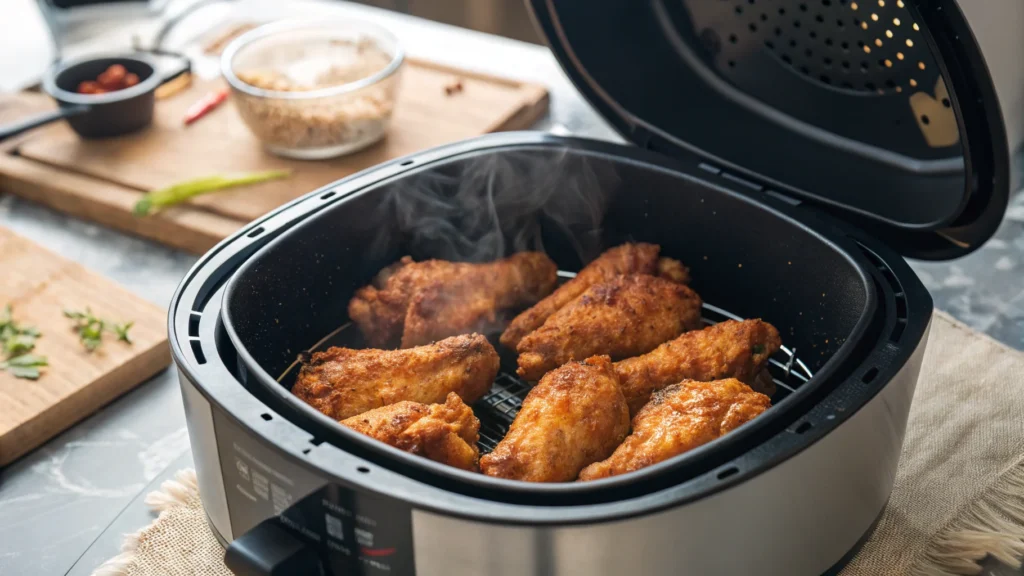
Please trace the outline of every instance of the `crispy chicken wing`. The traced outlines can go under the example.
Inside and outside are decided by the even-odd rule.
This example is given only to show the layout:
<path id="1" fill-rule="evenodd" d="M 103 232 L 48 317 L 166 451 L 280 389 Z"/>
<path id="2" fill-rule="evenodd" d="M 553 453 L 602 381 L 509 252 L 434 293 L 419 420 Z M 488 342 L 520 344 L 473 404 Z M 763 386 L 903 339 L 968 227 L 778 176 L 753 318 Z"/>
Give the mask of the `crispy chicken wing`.
<path id="1" fill-rule="evenodd" d="M 698 331 L 685 333 L 646 354 L 617 362 L 615 368 L 630 408 L 631 415 L 635 415 L 655 391 L 685 379 L 708 381 L 726 378 L 735 378 L 751 384 L 765 366 L 770 356 L 780 348 L 781 342 L 778 332 L 771 324 L 758 320 L 733 321 L 729 320 Z"/>
<path id="2" fill-rule="evenodd" d="M 633 431 L 608 459 L 590 465 L 581 472 L 579 479 L 583 481 L 599 479 L 630 472 L 661 462 L 707 443 L 724 435 L 761 414 L 770 407 L 770 399 L 735 378 L 708 382 L 686 381 L 668 386 L 654 393 L 649 401 L 635 416 L 632 423 Z"/>
<path id="3" fill-rule="evenodd" d="M 291 392 L 332 419 L 342 420 L 370 410 L 405 400 L 424 403 L 442 403 L 451 391 L 470 404 L 481 398 L 491 386 L 499 368 L 499 356 L 485 337 L 477 333 L 447 338 L 434 344 L 403 350 L 352 349 L 333 347 L 323 352 L 314 353 L 311 361 L 302 367 Z"/>
<path id="4" fill-rule="evenodd" d="M 426 404 L 404 401 L 368 411 L 341 421 L 342 425 L 407 452 L 465 470 L 477 471 L 479 455 L 477 444 L 479 437 L 479 420 L 457 394 L 450 392 L 443 404 Z"/>
<path id="5" fill-rule="evenodd" d="M 670 280 L 681 283 L 687 283 L 689 279 L 688 269 L 677 261 L 666 258 L 658 258 L 660 246 L 646 243 L 628 243 L 607 250 L 581 270 L 577 275 L 534 306 L 518 315 L 509 325 L 501 337 L 501 344 L 510 349 L 515 350 L 520 342 L 526 335 L 540 327 L 553 314 L 586 291 L 591 285 L 608 280 L 623 274 L 639 274 L 662 275 Z"/>
<path id="6" fill-rule="evenodd" d="M 690 280 L 689 269 L 679 261 L 671 258 L 662 257 L 658 259 L 657 270 L 657 276 L 679 284 L 688 284 Z"/>
<path id="7" fill-rule="evenodd" d="M 375 347 L 390 347 L 400 343 L 403 348 L 424 344 L 450 336 L 496 328 L 503 314 L 535 303 L 553 290 L 557 281 L 557 266 L 545 254 L 537 252 L 522 252 L 494 262 L 476 264 L 433 260 L 414 262 L 408 257 L 382 271 L 372 285 L 359 289 L 349 304 L 349 316 L 359 326 L 369 345 Z"/>
<path id="8" fill-rule="evenodd" d="M 358 325 L 369 346 L 377 348 L 391 347 L 399 342 L 402 333 L 410 299 L 422 286 L 434 284 L 437 280 L 453 274 L 459 268 L 458 264 L 441 260 L 429 260 L 422 262 L 413 262 L 410 256 L 405 256 L 398 262 L 381 270 L 375 278 L 372 285 L 366 286 L 356 291 L 348 306 L 348 312 L 352 321 Z"/>
<path id="9" fill-rule="evenodd" d="M 540 328 L 530 333 L 518 343 L 518 374 L 527 380 L 536 381 L 547 372 L 572 360 L 605 354 L 616 360 L 643 354 L 686 331 L 700 328 L 701 301 L 698 295 L 687 286 L 649 275 L 621 276 L 590 286 L 584 293 L 549 317 Z"/>
<path id="10" fill-rule="evenodd" d="M 607 458 L 621 442 L 629 430 L 629 416 L 627 407 L 609 358 L 602 356 L 567 364 L 545 375 L 529 393 L 505 437 L 491 453 L 481 457 L 481 471 L 490 476 L 533 482 L 565 482 L 575 480 L 582 469 L 589 464 Z"/>

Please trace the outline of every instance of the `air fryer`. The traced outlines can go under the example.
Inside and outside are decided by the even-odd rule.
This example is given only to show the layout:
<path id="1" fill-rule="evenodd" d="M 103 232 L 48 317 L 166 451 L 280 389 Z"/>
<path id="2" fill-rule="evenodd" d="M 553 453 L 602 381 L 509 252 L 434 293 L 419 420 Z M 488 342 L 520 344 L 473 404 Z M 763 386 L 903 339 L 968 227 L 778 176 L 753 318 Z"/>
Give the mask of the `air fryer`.
<path id="1" fill-rule="evenodd" d="M 239 575 L 315 570 L 333 574 L 753 574 L 837 573 L 869 535 L 890 493 L 927 336 L 933 302 L 902 257 L 952 258 L 973 250 L 992 234 L 1005 208 L 1008 184 L 1005 136 L 992 85 L 967 26 L 953 2 L 771 2 L 767 1 L 609 2 L 598 7 L 537 0 L 531 7 L 554 52 L 579 90 L 634 146 L 529 133 L 495 134 L 397 159 L 312 192 L 254 222 L 207 254 L 185 278 L 174 299 L 168 320 L 203 500 L 213 531 L 226 546 L 227 565 Z M 704 322 L 759 316 L 778 327 L 784 345 L 768 367 L 777 385 L 772 408 L 742 428 L 698 449 L 634 473 L 586 483 L 536 484 L 486 477 L 419 458 L 350 431 L 290 394 L 300 354 L 332 345 L 362 346 L 345 312 L 351 294 L 399 256 L 484 262 L 523 250 L 544 250 L 568 278 L 602 251 L 624 241 L 652 242 L 688 265 L 705 304 Z M 488 395 L 472 407 L 482 422 L 480 449 L 488 452 L 506 431 L 529 386 L 514 376 L 514 358 L 502 357 L 502 370 Z"/>

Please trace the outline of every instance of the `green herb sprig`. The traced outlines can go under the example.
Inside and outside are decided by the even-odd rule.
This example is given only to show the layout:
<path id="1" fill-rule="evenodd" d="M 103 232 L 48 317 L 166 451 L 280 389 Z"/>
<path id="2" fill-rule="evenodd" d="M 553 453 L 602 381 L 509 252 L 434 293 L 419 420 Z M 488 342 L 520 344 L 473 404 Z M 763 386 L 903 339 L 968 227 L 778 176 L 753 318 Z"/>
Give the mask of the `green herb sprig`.
<path id="1" fill-rule="evenodd" d="M 42 374 L 40 368 L 48 365 L 47 357 L 34 354 L 23 354 L 11 358 L 0 363 L 0 369 L 5 369 L 15 377 L 32 380 L 38 379 Z"/>
<path id="2" fill-rule="evenodd" d="M 129 332 L 134 322 L 115 323 L 102 319 L 94 315 L 88 306 L 84 311 L 64 310 L 64 316 L 74 321 L 73 329 L 78 335 L 81 343 L 87 351 L 92 352 L 99 348 L 102 344 L 104 332 L 112 333 L 117 336 L 117 340 L 133 344 Z"/>
<path id="3" fill-rule="evenodd" d="M 2 345 L 4 360 L 0 362 L 0 370 L 4 370 L 18 378 L 37 380 L 42 374 L 40 368 L 48 365 L 47 358 L 43 356 L 29 353 L 35 348 L 36 341 L 41 335 L 38 330 L 33 327 L 20 325 L 14 320 L 12 307 L 8 303 L 0 313 L 0 345 Z"/>

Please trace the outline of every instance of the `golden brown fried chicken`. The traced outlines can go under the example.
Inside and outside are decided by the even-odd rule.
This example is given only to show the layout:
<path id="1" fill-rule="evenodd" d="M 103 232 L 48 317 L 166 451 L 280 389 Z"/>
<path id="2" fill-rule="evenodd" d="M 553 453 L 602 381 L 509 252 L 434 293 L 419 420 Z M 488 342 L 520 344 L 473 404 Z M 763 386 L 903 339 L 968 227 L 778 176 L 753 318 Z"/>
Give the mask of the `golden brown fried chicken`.
<path id="1" fill-rule="evenodd" d="M 477 471 L 479 456 L 477 444 L 479 437 L 479 420 L 457 394 L 450 392 L 443 404 L 426 404 L 404 401 L 368 411 L 341 421 L 342 425 L 404 451 L 465 470 Z"/>
<path id="2" fill-rule="evenodd" d="M 372 285 L 358 289 L 349 303 L 348 312 L 351 319 L 359 327 L 369 346 L 377 348 L 390 347 L 397 344 L 401 336 L 410 300 L 422 286 L 428 286 L 440 279 L 450 275 L 460 268 L 456 263 L 439 260 L 430 260 L 416 263 L 406 255 L 398 262 L 381 270 L 375 278 Z"/>
<path id="3" fill-rule="evenodd" d="M 761 414 L 770 407 L 770 399 L 735 378 L 708 382 L 686 381 L 668 386 L 654 393 L 649 401 L 637 414 L 632 422 L 633 431 L 608 459 L 590 465 L 581 472 L 579 479 L 583 481 L 600 479 L 637 470 L 663 461 L 719 438 Z"/>
<path id="4" fill-rule="evenodd" d="M 662 257 L 658 259 L 657 270 L 657 276 L 679 284 L 688 284 L 690 280 L 689 269 L 679 261 L 671 258 Z"/>
<path id="5" fill-rule="evenodd" d="M 677 261 L 666 258 L 658 258 L 660 246 L 646 243 L 628 243 L 607 250 L 586 266 L 573 278 L 531 308 L 518 315 L 509 325 L 501 337 L 501 344 L 510 349 L 515 350 L 520 342 L 526 335 L 540 327 L 553 314 L 579 296 L 594 284 L 609 280 L 619 275 L 632 274 L 662 275 L 668 279 L 680 283 L 687 283 L 689 279 L 688 269 Z"/>
<path id="6" fill-rule="evenodd" d="M 575 480 L 582 469 L 589 464 L 607 458 L 622 441 L 630 429 L 628 409 L 608 356 L 602 356 L 567 364 L 547 374 L 529 393 L 505 437 L 490 454 L 480 459 L 481 471 L 490 476 L 533 482 L 565 482 Z"/>
<path id="7" fill-rule="evenodd" d="M 617 362 L 615 368 L 630 408 L 631 415 L 635 415 L 655 391 L 686 379 L 709 381 L 733 377 L 745 383 L 753 383 L 771 355 L 779 349 L 781 342 L 778 332 L 771 324 L 758 320 L 733 321 L 729 320 L 698 331 L 685 333 L 677 338 L 663 344 L 647 354 Z"/>
<path id="8" fill-rule="evenodd" d="M 312 360 L 301 368 L 291 392 L 332 419 L 342 420 L 373 409 L 403 401 L 426 403 L 442 403 L 451 391 L 470 404 L 480 399 L 491 386 L 499 368 L 500 358 L 485 337 L 477 333 L 448 338 L 431 345 L 396 351 L 369 349 L 358 350 L 334 347 L 313 354 Z"/>
<path id="9" fill-rule="evenodd" d="M 698 295 L 687 286 L 649 275 L 621 276 L 590 286 L 584 293 L 549 317 L 542 326 L 522 339 L 518 346 L 518 375 L 534 382 L 547 372 L 572 360 L 598 355 L 609 355 L 614 361 L 643 354 L 686 331 L 699 328 L 701 321 L 701 301 Z"/>
<path id="10" fill-rule="evenodd" d="M 494 328 L 501 320 L 501 315 L 537 302 L 553 290 L 557 281 L 557 267 L 545 254 L 537 252 L 522 252 L 494 262 L 476 264 L 433 260 L 414 262 L 408 257 L 382 271 L 372 285 L 359 289 L 349 304 L 349 316 L 359 326 L 369 345 L 375 347 L 391 347 L 400 343 L 403 348 L 424 344 L 450 336 Z"/>
<path id="11" fill-rule="evenodd" d="M 403 348 L 424 344 L 450 335 L 479 330 L 489 332 L 499 328 L 507 319 L 504 314 L 536 302 L 551 292 L 557 283 L 557 266 L 545 254 L 537 252 L 524 252 L 496 262 L 481 264 L 464 264 L 462 270 L 423 287 L 411 298 L 400 343 Z"/>

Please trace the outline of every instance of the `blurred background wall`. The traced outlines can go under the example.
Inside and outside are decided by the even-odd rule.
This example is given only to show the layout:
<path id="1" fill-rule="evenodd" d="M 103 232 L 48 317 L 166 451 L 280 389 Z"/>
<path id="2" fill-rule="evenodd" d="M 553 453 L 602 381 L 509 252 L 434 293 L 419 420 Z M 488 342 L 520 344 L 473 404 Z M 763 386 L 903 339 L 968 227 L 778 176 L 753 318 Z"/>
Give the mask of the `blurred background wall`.
<path id="1" fill-rule="evenodd" d="M 401 12 L 441 22 L 529 42 L 539 43 L 540 41 L 534 29 L 523 0 L 355 0 L 361 3 Z"/>
<path id="2" fill-rule="evenodd" d="M 55 26 L 64 30 L 64 43 L 100 42 L 110 31 L 111 25 L 149 14 L 175 13 L 182 8 L 203 0 L 0 0 L 0 91 L 17 91 L 33 85 L 55 55 L 44 12 L 59 12 L 66 21 L 75 23 Z M 350 0 L 355 2 L 413 15 L 436 21 L 528 42 L 540 43 L 523 0 Z M 280 2 L 285 7 L 289 0 L 267 0 Z M 89 10 L 101 7 L 101 12 Z M 72 17 L 77 12 L 81 17 Z"/>

